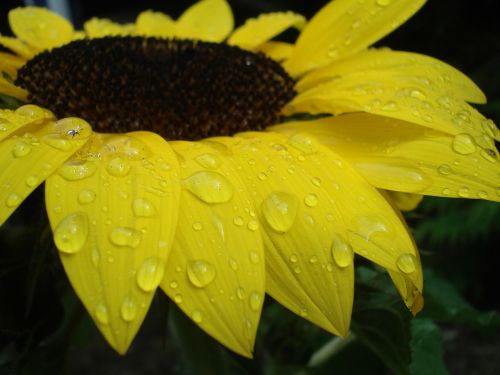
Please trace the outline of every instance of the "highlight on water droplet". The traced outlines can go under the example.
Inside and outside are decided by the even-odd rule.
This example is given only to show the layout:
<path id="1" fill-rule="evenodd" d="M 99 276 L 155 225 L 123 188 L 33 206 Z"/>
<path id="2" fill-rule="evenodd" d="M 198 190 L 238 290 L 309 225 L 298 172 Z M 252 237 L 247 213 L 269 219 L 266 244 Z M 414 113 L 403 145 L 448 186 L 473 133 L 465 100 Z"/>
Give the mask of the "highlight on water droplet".
<path id="1" fill-rule="evenodd" d="M 134 298 L 132 296 L 128 296 L 124 298 L 124 299 L 121 306 L 120 312 L 122 319 L 126 322 L 130 322 L 134 320 L 136 318 L 137 314 L 137 305 Z"/>
<path id="2" fill-rule="evenodd" d="M 127 227 L 119 227 L 114 228 L 110 233 L 110 241 L 117 246 L 123 247 L 127 246 L 135 248 L 139 245 L 142 239 L 142 235 L 141 232 L 135 229 Z"/>
<path id="3" fill-rule="evenodd" d="M 195 159 L 196 162 L 201 166 L 207 169 L 218 169 L 221 164 L 221 162 L 217 155 L 210 153 L 203 153 L 205 154 L 198 155 Z"/>
<path id="4" fill-rule="evenodd" d="M 151 217 L 155 215 L 156 214 L 156 210 L 153 204 L 148 200 L 144 198 L 136 198 L 132 203 L 132 210 L 135 216 L 140 217 Z"/>
<path id="5" fill-rule="evenodd" d="M 199 259 L 194 261 L 189 262 L 187 269 L 188 278 L 192 285 L 198 288 L 203 288 L 210 284 L 214 279 L 216 275 L 216 270 L 214 266 L 208 262 L 204 260 Z"/>
<path id="6" fill-rule="evenodd" d="M 304 203 L 309 207 L 315 207 L 318 203 L 318 198 L 316 194 L 312 193 L 311 194 L 307 194 L 304 199 Z"/>
<path id="7" fill-rule="evenodd" d="M 233 195 L 233 188 L 231 184 L 222 174 L 212 171 L 203 171 L 195 173 L 186 179 L 184 181 L 183 186 L 194 195 L 206 203 L 224 203 L 229 201 Z"/>
<path id="8" fill-rule="evenodd" d="M 137 284 L 143 291 L 147 292 L 154 291 L 158 286 L 162 280 L 164 275 L 164 270 L 165 270 L 163 262 L 159 258 L 155 257 L 148 257 L 143 263 L 139 269 L 137 273 Z"/>
<path id="9" fill-rule="evenodd" d="M 88 226 L 88 218 L 85 213 L 77 212 L 69 215 L 61 220 L 54 231 L 54 241 L 59 251 L 69 254 L 76 253 L 82 249 L 87 240 L 89 227 Z"/>
<path id="10" fill-rule="evenodd" d="M 78 202 L 82 204 L 87 204 L 91 203 L 95 200 L 96 196 L 96 193 L 93 191 L 89 189 L 81 189 L 78 195 Z"/>
<path id="11" fill-rule="evenodd" d="M 397 260 L 396 264 L 398 269 L 402 272 L 406 274 L 410 274 L 416 271 L 416 264 L 415 257 L 411 254 L 402 254 Z"/>
<path id="12" fill-rule="evenodd" d="M 97 168 L 96 162 L 78 160 L 74 159 L 69 161 L 65 163 L 58 169 L 58 173 L 64 178 L 69 181 L 74 181 L 83 179 L 92 176 L 96 172 Z"/>
<path id="13" fill-rule="evenodd" d="M 8 195 L 5 203 L 7 207 L 11 208 L 19 206 L 22 201 L 22 197 L 18 194 L 14 192 Z"/>
<path id="14" fill-rule="evenodd" d="M 352 248 L 350 244 L 344 240 L 343 236 L 335 232 L 332 239 L 331 248 L 332 257 L 334 261 L 340 268 L 344 268 L 352 264 L 354 254 Z"/>
<path id="15" fill-rule="evenodd" d="M 19 158 L 23 157 L 27 155 L 31 152 L 32 148 L 32 146 L 26 142 L 22 140 L 19 140 L 14 144 L 12 149 L 12 153 L 14 157 Z"/>
<path id="16" fill-rule="evenodd" d="M 463 133 L 455 136 L 452 142 L 452 149 L 456 152 L 463 155 L 467 155 L 472 153 L 476 151 L 476 143 L 470 134 Z"/>
<path id="17" fill-rule="evenodd" d="M 33 188 L 39 183 L 39 181 L 38 177 L 34 176 L 30 176 L 28 177 L 27 177 L 25 182 L 28 187 Z"/>
<path id="18" fill-rule="evenodd" d="M 260 308 L 262 304 L 262 298 L 261 294 L 255 291 L 254 291 L 250 293 L 249 298 L 249 303 L 251 310 L 255 311 L 259 311 Z"/>
<path id="19" fill-rule="evenodd" d="M 102 303 L 98 303 L 95 308 L 95 315 L 97 322 L 101 324 L 106 325 L 109 323 L 109 316 L 107 307 Z"/>
<path id="20" fill-rule="evenodd" d="M 43 142 L 49 146 L 60 151 L 66 152 L 71 150 L 73 148 L 74 144 L 69 141 L 68 140 L 63 138 L 58 134 L 48 134 L 42 137 L 42 142 Z"/>
<path id="21" fill-rule="evenodd" d="M 261 204 L 261 208 L 265 219 L 271 228 L 278 232 L 283 233 L 288 231 L 292 226 L 298 213 L 299 199 L 294 195 L 287 192 L 275 191 L 267 196 Z"/>
<path id="22" fill-rule="evenodd" d="M 202 312 L 198 310 L 194 310 L 191 315 L 192 320 L 196 323 L 199 324 L 203 321 L 203 316 Z"/>
<path id="23" fill-rule="evenodd" d="M 122 177 L 127 175 L 130 171 L 131 166 L 130 165 L 126 160 L 121 157 L 115 157 L 110 160 L 107 165 L 106 168 L 109 174 L 114 176 L 117 177 Z"/>
<path id="24" fill-rule="evenodd" d="M 312 154 L 318 152 L 318 141 L 311 135 L 304 133 L 298 133 L 291 136 L 288 141 L 290 145 L 301 151 L 306 154 Z"/>

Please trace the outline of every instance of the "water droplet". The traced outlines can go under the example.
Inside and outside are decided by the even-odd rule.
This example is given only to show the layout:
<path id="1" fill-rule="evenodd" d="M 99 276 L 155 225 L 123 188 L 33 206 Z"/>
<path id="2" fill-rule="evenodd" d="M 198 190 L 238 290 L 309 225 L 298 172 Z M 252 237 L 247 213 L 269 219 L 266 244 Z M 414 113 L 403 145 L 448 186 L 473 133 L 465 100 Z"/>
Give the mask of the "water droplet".
<path id="1" fill-rule="evenodd" d="M 441 174 L 446 175 L 450 175 L 448 174 L 452 173 L 452 168 L 447 164 L 443 164 L 438 167 L 438 172 Z"/>
<path id="2" fill-rule="evenodd" d="M 19 140 L 13 145 L 12 152 L 13 156 L 14 156 L 18 158 L 24 157 L 30 153 L 32 149 L 31 145 L 23 141 Z"/>
<path id="3" fill-rule="evenodd" d="M 308 194 L 304 199 L 304 203 L 309 207 L 315 207 L 318 203 L 318 197 L 315 195 L 317 194 Z"/>
<path id="4" fill-rule="evenodd" d="M 28 187 L 33 188 L 39 183 L 39 179 L 35 176 L 28 176 L 25 182 Z"/>
<path id="5" fill-rule="evenodd" d="M 109 161 L 106 168 L 109 174 L 114 176 L 117 177 L 122 177 L 127 175 L 130 171 L 130 164 L 124 159 L 120 157 L 115 157 Z"/>
<path id="6" fill-rule="evenodd" d="M 137 198 L 133 201 L 132 205 L 132 209 L 135 216 L 140 217 L 151 217 L 155 215 L 156 214 L 156 210 L 153 204 L 148 200 L 144 198 Z"/>
<path id="7" fill-rule="evenodd" d="M 411 89 L 410 92 L 410 97 L 421 100 L 425 100 L 426 98 L 426 96 L 421 90 L 417 89 Z"/>
<path id="8" fill-rule="evenodd" d="M 259 227 L 259 223 L 255 220 L 250 220 L 247 225 L 247 228 L 251 231 L 256 231 Z"/>
<path id="9" fill-rule="evenodd" d="M 466 187 L 462 187 L 464 188 L 460 188 L 457 192 L 458 196 L 463 197 L 461 198 L 466 198 L 470 197 L 470 192 L 468 188 Z"/>
<path id="10" fill-rule="evenodd" d="M 96 196 L 95 192 L 91 190 L 87 189 L 82 189 L 79 193 L 78 195 L 78 199 L 79 203 L 83 204 L 87 204 L 91 203 L 95 200 Z"/>
<path id="11" fill-rule="evenodd" d="M 137 314 L 137 306 L 135 301 L 132 296 L 127 296 L 123 301 L 121 306 L 121 310 L 120 311 L 122 319 L 127 322 L 131 322 L 132 321 L 136 318 Z"/>
<path id="12" fill-rule="evenodd" d="M 197 260 L 189 262 L 187 269 L 187 273 L 189 281 L 196 287 L 201 288 L 205 287 L 213 281 L 215 277 L 216 273 L 215 267 L 211 264 L 203 260 Z"/>
<path id="13" fill-rule="evenodd" d="M 415 257 L 411 254 L 402 254 L 397 260 L 397 266 L 400 271 L 406 274 L 410 274 L 416 271 L 416 266 Z"/>
<path id="14" fill-rule="evenodd" d="M 387 223 L 382 222 L 380 219 L 375 216 L 363 216 L 357 219 L 356 226 L 356 232 L 367 241 L 370 241 L 372 237 L 380 235 L 389 234 L 390 230 L 387 226 Z"/>
<path id="15" fill-rule="evenodd" d="M 32 119 L 38 119 L 42 118 L 47 119 L 53 119 L 54 115 L 48 110 L 44 108 L 32 104 L 28 104 L 20 107 L 15 110 L 15 114 L 22 116 L 28 117 Z"/>
<path id="16" fill-rule="evenodd" d="M 60 151 L 66 152 L 72 149 L 73 147 L 73 143 L 63 138 L 61 138 L 61 136 L 57 134 L 49 134 L 42 137 L 42 141 L 49 146 Z"/>
<path id="17" fill-rule="evenodd" d="M 99 265 L 100 259 L 100 253 L 98 248 L 97 247 L 93 247 L 91 253 L 91 259 L 94 266 L 96 269 Z"/>
<path id="18" fill-rule="evenodd" d="M 251 263 L 256 264 L 258 264 L 260 262 L 260 258 L 257 252 L 253 251 L 252 250 L 249 254 L 249 256 Z"/>
<path id="19" fill-rule="evenodd" d="M 398 105 L 394 102 L 393 101 L 389 101 L 382 105 L 381 108 L 384 111 L 391 112 L 398 111 L 399 109 Z"/>
<path id="20" fill-rule="evenodd" d="M 221 163 L 220 160 L 216 155 L 210 153 L 206 153 L 200 155 L 195 158 L 195 161 L 201 166 L 208 169 L 218 169 Z"/>
<path id="21" fill-rule="evenodd" d="M 262 303 L 262 298 L 261 294 L 255 291 L 249 295 L 249 302 L 250 308 L 254 311 L 259 311 L 260 308 Z"/>
<path id="22" fill-rule="evenodd" d="M 244 288 L 240 287 L 239 286 L 236 290 L 236 294 L 239 299 L 242 300 L 243 300 L 245 296 L 245 292 Z"/>
<path id="23" fill-rule="evenodd" d="M 240 216 L 235 216 L 233 219 L 233 223 L 237 226 L 243 226 L 244 222 L 243 218 Z"/>
<path id="24" fill-rule="evenodd" d="M 74 181 L 83 179 L 91 176 L 95 173 L 97 169 L 97 165 L 95 162 L 75 160 L 68 161 L 59 168 L 58 173 L 64 178 L 69 181 Z"/>
<path id="25" fill-rule="evenodd" d="M 261 207 L 264 217 L 271 228 L 278 232 L 287 232 L 292 226 L 296 217 L 299 204 L 298 198 L 293 194 L 285 192 L 273 192 L 263 200 Z"/>
<path id="26" fill-rule="evenodd" d="M 488 197 L 488 193 L 484 191 L 480 191 L 477 193 L 479 198 L 483 199 L 487 199 Z"/>
<path id="27" fill-rule="evenodd" d="M 183 298 L 181 294 L 176 294 L 174 297 L 174 303 L 175 301 L 178 305 L 179 304 L 183 302 Z"/>
<path id="28" fill-rule="evenodd" d="M 315 138 L 308 134 L 303 133 L 299 133 L 290 137 L 289 140 L 290 145 L 303 152 L 306 154 L 312 154 L 317 152 L 318 148 L 318 143 Z"/>
<path id="29" fill-rule="evenodd" d="M 454 151 L 458 153 L 463 155 L 467 155 L 472 153 L 475 152 L 476 148 L 476 144 L 473 138 L 468 134 L 463 133 L 455 136 L 452 143 L 452 147 Z"/>
<path id="30" fill-rule="evenodd" d="M 229 181 L 222 175 L 216 172 L 210 171 L 205 171 L 201 172 L 198 172 L 187 178 L 184 182 L 186 189 L 203 201 L 207 203 L 222 203 L 227 202 L 232 198 L 233 192 L 233 188 Z"/>
<path id="31" fill-rule="evenodd" d="M 350 244 L 345 241 L 342 236 L 338 234 L 334 234 L 333 237 L 331 247 L 331 251 L 333 259 L 339 267 L 344 268 L 352 264 L 353 257 L 353 250 Z"/>
<path id="32" fill-rule="evenodd" d="M 233 258 L 230 258 L 228 262 L 230 267 L 233 271 L 237 271 L 238 267 L 237 261 Z"/>
<path id="33" fill-rule="evenodd" d="M 203 226 L 201 222 L 197 221 L 195 222 L 194 222 L 192 226 L 193 230 L 197 231 L 201 231 L 203 228 Z"/>
<path id="34" fill-rule="evenodd" d="M 320 187 L 322 182 L 320 178 L 318 177 L 313 177 L 311 180 L 311 182 L 314 186 L 319 187 Z"/>
<path id="35" fill-rule="evenodd" d="M 376 0 L 376 4 L 382 7 L 384 7 L 390 5 L 391 1 L 392 0 Z"/>
<path id="36" fill-rule="evenodd" d="M 77 212 L 67 216 L 59 223 L 54 231 L 54 241 L 60 252 L 71 254 L 76 253 L 82 249 L 87 239 L 88 233 L 88 218 L 86 214 Z"/>
<path id="37" fill-rule="evenodd" d="M 194 310 L 191 315 L 192 320 L 196 323 L 199 324 L 202 322 L 203 318 L 203 314 L 198 310 Z"/>
<path id="38" fill-rule="evenodd" d="M 141 232 L 135 229 L 127 227 L 123 227 L 115 227 L 110 233 L 110 241 L 117 246 L 123 247 L 128 246 L 134 248 L 140 245 L 142 238 Z"/>
<path id="39" fill-rule="evenodd" d="M 179 285 L 175 280 L 171 281 L 169 284 L 170 288 L 175 289 L 177 289 Z"/>
<path id="40" fill-rule="evenodd" d="M 258 179 L 262 181 L 268 180 L 266 179 L 268 178 L 266 173 L 265 172 L 261 172 L 257 174 Z"/>
<path id="41" fill-rule="evenodd" d="M 318 257 L 315 255 L 311 256 L 309 259 L 309 263 L 314 264 L 316 264 L 318 261 Z"/>
<path id="42" fill-rule="evenodd" d="M 103 303 L 100 303 L 96 305 L 95 310 L 95 315 L 96 319 L 100 324 L 107 325 L 109 322 L 109 316 L 107 308 Z"/>
<path id="43" fill-rule="evenodd" d="M 22 199 L 20 195 L 14 192 L 9 195 L 6 200 L 6 206 L 10 208 L 11 208 L 19 206 L 22 201 Z"/>
<path id="44" fill-rule="evenodd" d="M 149 292 L 155 290 L 162 280 L 164 275 L 164 266 L 163 262 L 159 259 L 155 257 L 148 257 L 144 262 L 137 272 L 137 283 L 142 290 Z"/>

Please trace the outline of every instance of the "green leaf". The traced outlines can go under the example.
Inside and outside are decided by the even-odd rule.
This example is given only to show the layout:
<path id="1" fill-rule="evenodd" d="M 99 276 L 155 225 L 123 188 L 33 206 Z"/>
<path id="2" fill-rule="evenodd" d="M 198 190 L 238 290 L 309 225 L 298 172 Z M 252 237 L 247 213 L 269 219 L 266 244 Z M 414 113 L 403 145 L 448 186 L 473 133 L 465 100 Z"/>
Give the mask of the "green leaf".
<path id="1" fill-rule="evenodd" d="M 441 332 L 431 319 L 416 318 L 411 323 L 411 358 L 410 371 L 412 375 L 446 375 L 448 373 L 443 360 L 443 353 Z"/>

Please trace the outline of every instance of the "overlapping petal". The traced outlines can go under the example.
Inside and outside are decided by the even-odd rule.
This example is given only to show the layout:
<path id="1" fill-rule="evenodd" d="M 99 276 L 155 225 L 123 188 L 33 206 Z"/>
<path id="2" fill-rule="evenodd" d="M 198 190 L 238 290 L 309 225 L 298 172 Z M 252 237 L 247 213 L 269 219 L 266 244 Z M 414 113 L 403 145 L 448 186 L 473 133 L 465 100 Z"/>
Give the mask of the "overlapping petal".
<path id="1" fill-rule="evenodd" d="M 135 32 L 135 24 L 123 24 L 117 23 L 107 19 L 98 18 L 94 17 L 84 23 L 84 29 L 87 37 L 92 38 L 99 38 L 109 36 L 122 36 L 133 35 Z"/>
<path id="2" fill-rule="evenodd" d="M 196 323 L 204 330 L 219 341 L 236 352 L 245 356 L 251 357 L 265 292 L 265 260 L 260 229 L 249 193 L 240 179 L 236 169 L 221 152 L 201 143 L 181 142 L 173 142 L 172 146 L 180 160 L 182 184 L 182 191 L 180 199 L 180 212 L 177 231 L 162 284 L 162 288 L 173 301 Z"/>
<path id="3" fill-rule="evenodd" d="M 158 37 L 171 37 L 175 35 L 175 23 L 170 16 L 160 12 L 156 12 L 149 10 L 139 13 L 136 22 L 136 29 L 138 34 L 140 35 Z"/>
<path id="4" fill-rule="evenodd" d="M 392 31 L 404 22 L 422 7 L 426 0 L 372 0 L 364 1 L 342 0 L 336 0 L 330 2 L 317 13 L 308 23 L 298 38 L 293 54 L 284 65 L 287 71 L 295 77 L 313 69 L 322 67 L 333 61 L 349 56 L 366 48 Z"/>
<path id="5" fill-rule="evenodd" d="M 166 141 L 153 133 L 136 132 L 120 135 L 95 134 L 86 146 L 61 166 L 46 182 L 46 202 L 49 219 L 54 233 L 54 241 L 60 253 L 61 260 L 73 287 L 97 325 L 112 347 L 120 353 L 125 353 L 145 317 L 154 294 L 165 273 L 165 264 L 170 251 L 177 222 L 180 189 L 177 159 Z"/>
<path id="6" fill-rule="evenodd" d="M 455 136 L 427 129 L 411 123 L 385 117 L 359 113 L 328 118 L 307 122 L 292 122 L 270 129 L 291 133 L 307 130 L 319 138 L 322 143 L 327 145 L 345 158 L 373 185 L 380 188 L 404 192 L 441 196 L 485 199 L 500 201 L 500 165 L 498 151 L 494 148 L 484 148 L 476 144 L 473 138 L 466 132 Z M 488 123 L 485 127 L 494 126 Z"/>

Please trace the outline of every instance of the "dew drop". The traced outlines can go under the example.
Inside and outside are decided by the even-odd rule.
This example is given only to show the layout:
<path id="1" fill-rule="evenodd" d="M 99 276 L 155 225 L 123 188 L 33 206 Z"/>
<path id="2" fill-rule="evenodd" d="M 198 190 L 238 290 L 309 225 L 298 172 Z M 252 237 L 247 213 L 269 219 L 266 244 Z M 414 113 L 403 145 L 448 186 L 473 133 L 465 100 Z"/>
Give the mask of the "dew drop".
<path id="1" fill-rule="evenodd" d="M 148 200 L 144 198 L 136 198 L 132 203 L 132 210 L 135 216 L 138 217 L 151 217 L 155 215 L 156 214 L 156 210 L 153 204 Z"/>
<path id="2" fill-rule="evenodd" d="M 206 153 L 200 155 L 195 158 L 195 161 L 201 166 L 208 169 L 218 169 L 221 164 L 220 159 L 215 155 L 210 153 Z"/>
<path id="3" fill-rule="evenodd" d="M 27 155 L 31 152 L 32 148 L 31 145 L 23 141 L 19 140 L 14 144 L 12 149 L 12 153 L 14 157 L 19 158 L 23 157 Z"/>
<path id="4" fill-rule="evenodd" d="M 452 173 L 452 168 L 447 164 L 443 164 L 438 167 L 438 172 L 443 175 L 450 175 L 448 174 Z"/>
<path id="5" fill-rule="evenodd" d="M 192 320 L 196 323 L 199 324 L 203 321 L 203 314 L 198 310 L 194 310 L 191 315 Z"/>
<path id="6" fill-rule="evenodd" d="M 135 301 L 132 296 L 127 296 L 123 301 L 121 306 L 121 310 L 120 311 L 122 319 L 127 322 L 131 322 L 132 321 L 136 318 L 137 314 L 137 306 Z"/>
<path id="7" fill-rule="evenodd" d="M 318 261 L 318 257 L 315 255 L 311 256 L 309 259 L 309 263 L 314 264 L 316 264 Z"/>
<path id="8" fill-rule="evenodd" d="M 473 138 L 468 134 L 463 133 L 455 136 L 452 143 L 452 148 L 455 152 L 463 155 L 467 155 L 472 153 L 475 152 L 476 148 L 476 144 Z"/>
<path id="9" fill-rule="evenodd" d="M 230 267 L 233 271 L 237 271 L 238 267 L 237 261 L 233 258 L 230 258 L 228 262 Z"/>
<path id="10" fill-rule="evenodd" d="M 488 193 L 484 191 L 479 191 L 477 194 L 479 198 L 484 199 L 488 199 Z"/>
<path id="11" fill-rule="evenodd" d="M 316 139 L 310 135 L 305 133 L 297 133 L 289 138 L 289 142 L 292 146 L 306 154 L 312 154 L 317 152 L 318 148 L 318 143 Z"/>
<path id="12" fill-rule="evenodd" d="M 244 219 L 240 216 L 235 216 L 233 219 L 233 223 L 237 226 L 243 226 L 244 222 Z"/>
<path id="13" fill-rule="evenodd" d="M 50 119 L 54 118 L 54 115 L 48 110 L 38 106 L 32 104 L 28 104 L 20 107 L 15 110 L 15 114 L 22 116 L 28 117 L 34 119 L 38 119 L 42 118 L 46 119 Z"/>
<path id="14" fill-rule="evenodd" d="M 95 200 L 96 196 L 95 192 L 91 190 L 87 189 L 82 189 L 79 193 L 78 195 L 78 199 L 79 203 L 83 204 L 87 204 L 91 203 Z"/>
<path id="15" fill-rule="evenodd" d="M 174 303 L 175 301 L 178 305 L 179 304 L 183 302 L 183 298 L 181 294 L 176 294 L 174 297 Z"/>
<path id="16" fill-rule="evenodd" d="M 470 192 L 468 188 L 467 187 L 463 187 L 458 190 L 457 193 L 459 197 L 466 198 L 470 197 Z"/>
<path id="17" fill-rule="evenodd" d="M 59 251 L 69 254 L 75 253 L 81 250 L 87 240 L 89 228 L 88 227 L 88 216 L 84 213 L 77 212 L 67 216 L 59 223 L 54 231 L 54 241 Z"/>
<path id="18" fill-rule="evenodd" d="M 16 207 L 19 206 L 22 200 L 21 196 L 18 194 L 14 192 L 9 195 L 6 200 L 6 206 L 10 208 Z"/>
<path id="19" fill-rule="evenodd" d="M 35 176 L 28 176 L 25 182 L 28 187 L 33 188 L 39 183 L 39 179 Z"/>
<path id="20" fill-rule="evenodd" d="M 125 160 L 121 157 L 115 157 L 109 161 L 106 167 L 107 170 L 110 175 L 117 177 L 123 177 L 127 175 L 130 171 L 130 164 Z"/>
<path id="21" fill-rule="evenodd" d="M 190 261 L 187 268 L 187 273 L 189 281 L 196 287 L 201 288 L 205 287 L 208 285 L 214 280 L 216 273 L 215 267 L 211 264 L 206 261 L 202 260 Z"/>
<path id="22" fill-rule="evenodd" d="M 298 256 L 296 254 L 292 254 L 289 259 L 291 263 L 297 263 L 298 261 Z"/>
<path id="23" fill-rule="evenodd" d="M 95 310 L 95 315 L 96 319 L 100 324 L 107 325 L 109 322 L 109 316 L 107 308 L 104 304 L 100 303 L 96 305 Z"/>
<path id="24" fill-rule="evenodd" d="M 259 311 L 260 308 L 262 303 L 262 299 L 261 294 L 255 291 L 249 295 L 249 303 L 251 310 L 255 311 Z"/>
<path id="25" fill-rule="evenodd" d="M 315 207 L 318 203 L 318 197 L 315 195 L 317 194 L 308 194 L 304 199 L 304 203 L 309 207 Z"/>
<path id="26" fill-rule="evenodd" d="M 179 285 L 178 282 L 177 282 L 174 280 L 169 283 L 170 288 L 175 289 L 177 289 Z"/>
<path id="27" fill-rule="evenodd" d="M 123 247 L 127 246 L 135 248 L 139 245 L 142 239 L 141 232 L 135 229 L 127 227 L 123 227 L 119 226 L 114 228 L 110 233 L 110 241 L 117 246 Z"/>
<path id="28" fill-rule="evenodd" d="M 276 191 L 267 196 L 262 203 L 261 207 L 264 217 L 271 228 L 280 233 L 287 232 L 292 226 L 295 220 L 298 211 L 299 201 L 297 197 L 290 193 Z"/>
<path id="29" fill-rule="evenodd" d="M 42 142 L 55 149 L 61 151 L 66 152 L 72 149 L 73 148 L 73 144 L 69 141 L 63 138 L 61 138 L 61 136 L 57 134 L 49 134 L 42 137 Z"/>
<path id="30" fill-rule="evenodd" d="M 314 186 L 319 187 L 320 187 L 322 182 L 320 178 L 318 177 L 313 177 L 311 180 L 311 182 Z"/>
<path id="31" fill-rule="evenodd" d="M 91 176 L 95 173 L 97 169 L 97 165 L 95 162 L 75 160 L 68 161 L 59 168 L 58 173 L 64 178 L 69 181 L 74 181 L 83 179 Z"/>
<path id="32" fill-rule="evenodd" d="M 392 0 L 376 0 L 376 4 L 382 7 L 386 7 L 386 6 L 390 5 L 391 1 Z"/>
<path id="33" fill-rule="evenodd" d="M 192 226 L 193 230 L 197 231 L 201 231 L 203 228 L 203 226 L 201 222 L 197 221 L 195 222 L 194 222 Z"/>
<path id="34" fill-rule="evenodd" d="M 344 268 L 352 264 L 353 257 L 353 250 L 350 244 L 345 241 L 342 236 L 338 234 L 334 234 L 333 237 L 331 247 L 331 251 L 334 262 L 341 268 Z"/>
<path id="35" fill-rule="evenodd" d="M 251 231 L 256 231 L 259 227 L 259 223 L 255 220 L 250 220 L 247 225 L 247 228 Z"/>
<path id="36" fill-rule="evenodd" d="M 260 262 L 260 258 L 257 252 L 253 251 L 252 250 L 249 254 L 249 258 L 252 264 L 258 264 Z"/>
<path id="37" fill-rule="evenodd" d="M 148 292 L 155 290 L 158 286 L 162 280 L 164 275 L 164 266 L 163 262 L 159 259 L 155 257 L 148 257 L 144 262 L 137 272 L 137 283 L 140 288 L 145 291 Z"/>
<path id="38" fill-rule="evenodd" d="M 396 264 L 397 266 L 400 271 L 406 274 L 410 274 L 414 272 L 415 272 L 416 268 L 415 259 L 414 261 L 414 256 L 410 254 L 404 254 L 398 257 Z"/>
<path id="39" fill-rule="evenodd" d="M 238 287 L 236 290 L 236 294 L 238 298 L 238 299 L 243 300 L 245 296 L 245 291 L 243 287 Z"/>
<path id="40" fill-rule="evenodd" d="M 185 188 L 198 198 L 207 203 L 224 203 L 229 201 L 233 195 L 233 188 L 229 181 L 224 176 L 219 173 L 211 171 L 204 171 L 193 174 L 184 181 Z"/>

